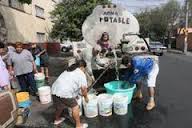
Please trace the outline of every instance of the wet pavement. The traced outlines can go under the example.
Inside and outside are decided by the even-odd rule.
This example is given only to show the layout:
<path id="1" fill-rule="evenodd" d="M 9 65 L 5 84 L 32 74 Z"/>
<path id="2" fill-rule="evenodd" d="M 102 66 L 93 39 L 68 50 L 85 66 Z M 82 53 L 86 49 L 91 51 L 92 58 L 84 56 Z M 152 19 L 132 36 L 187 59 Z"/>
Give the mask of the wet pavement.
<path id="1" fill-rule="evenodd" d="M 88 122 L 90 128 L 173 128 L 171 127 L 178 128 L 188 128 L 192 127 L 192 117 L 191 119 L 192 111 L 192 103 L 190 99 L 192 96 L 191 89 L 192 91 L 192 78 L 191 80 L 192 72 L 192 67 L 191 69 L 192 61 L 192 57 L 187 56 L 183 55 L 178 55 L 168 53 L 164 56 L 160 57 L 160 72 L 157 80 L 156 97 L 157 107 L 153 110 L 149 112 L 145 110 L 145 106 L 147 102 L 147 92 L 146 88 L 143 88 L 145 98 L 141 101 L 132 101 L 128 108 L 129 108 L 127 115 L 121 116 L 114 115 L 109 117 L 103 117 L 99 116 L 95 118 L 89 119 L 82 117 L 82 120 Z M 25 128 L 29 127 L 40 128 L 50 128 L 54 127 L 53 123 L 53 119 L 54 109 L 52 104 L 45 105 L 41 105 L 36 99 L 31 99 L 33 100 L 33 104 L 31 108 L 31 114 L 27 121 L 24 125 L 20 126 Z M 56 78 L 65 68 L 66 63 L 68 58 L 61 58 L 63 57 L 55 58 L 52 57 L 50 60 L 53 64 L 50 66 L 51 82 L 53 82 Z M 71 128 L 75 125 L 68 119 L 66 119 L 63 124 L 58 127 L 65 128 Z"/>

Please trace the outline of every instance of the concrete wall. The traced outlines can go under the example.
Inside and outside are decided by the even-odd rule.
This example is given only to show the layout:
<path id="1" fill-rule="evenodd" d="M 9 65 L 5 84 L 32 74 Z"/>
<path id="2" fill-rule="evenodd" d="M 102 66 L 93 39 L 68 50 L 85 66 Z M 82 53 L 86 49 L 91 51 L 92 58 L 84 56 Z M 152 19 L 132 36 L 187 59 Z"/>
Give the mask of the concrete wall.
<path id="1" fill-rule="evenodd" d="M 49 12 L 50 12 L 53 10 L 56 3 L 51 0 L 33 0 L 31 5 L 24 4 L 22 5 L 24 9 L 24 11 L 21 11 L 16 9 L 9 6 L 8 1 L 9 0 L 1 0 L 0 3 L 0 12 L 4 18 L 7 30 L 8 30 L 8 42 L 14 42 L 18 41 L 27 42 L 37 42 L 37 32 L 44 33 L 45 33 L 45 38 L 44 42 L 49 41 L 48 34 L 51 30 L 53 25 L 51 21 Z M 44 9 L 44 19 L 37 17 L 36 18 L 36 14 L 35 5 L 36 5 Z"/>
<path id="2" fill-rule="evenodd" d="M 180 35 L 177 37 L 176 44 L 176 48 L 178 49 L 183 50 L 184 44 L 184 35 Z M 188 36 L 188 50 L 192 51 L 192 33 L 189 33 Z"/>

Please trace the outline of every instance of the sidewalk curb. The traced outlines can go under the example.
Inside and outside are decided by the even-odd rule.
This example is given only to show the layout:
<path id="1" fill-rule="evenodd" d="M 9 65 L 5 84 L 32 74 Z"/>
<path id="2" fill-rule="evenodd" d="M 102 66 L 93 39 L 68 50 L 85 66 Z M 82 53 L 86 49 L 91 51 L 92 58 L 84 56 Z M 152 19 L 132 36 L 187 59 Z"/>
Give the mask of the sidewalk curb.
<path id="1" fill-rule="evenodd" d="M 169 49 L 166 51 L 169 53 L 181 54 L 185 55 L 184 54 L 182 51 Z"/>
<path id="2" fill-rule="evenodd" d="M 188 56 L 192 56 L 192 52 L 188 52 L 185 54 L 181 51 L 172 49 L 168 49 L 167 51 L 168 53 L 179 54 Z"/>

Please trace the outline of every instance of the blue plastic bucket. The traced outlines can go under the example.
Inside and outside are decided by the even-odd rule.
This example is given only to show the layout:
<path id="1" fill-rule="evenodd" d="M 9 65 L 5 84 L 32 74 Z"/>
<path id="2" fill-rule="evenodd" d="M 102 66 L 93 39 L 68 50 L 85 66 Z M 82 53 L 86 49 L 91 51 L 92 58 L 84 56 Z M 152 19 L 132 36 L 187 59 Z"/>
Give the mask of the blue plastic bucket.
<path id="1" fill-rule="evenodd" d="M 121 93 L 119 94 L 124 94 L 128 96 L 128 103 L 129 105 L 131 101 L 133 96 L 134 90 L 136 87 L 136 85 L 135 84 L 131 84 L 125 81 L 110 81 L 112 82 L 105 83 L 104 86 L 106 89 L 107 93 L 112 94 Z"/>
<path id="2" fill-rule="evenodd" d="M 18 107 L 23 108 L 27 108 L 31 106 L 32 104 L 33 103 L 29 100 L 25 100 L 27 101 L 20 102 L 18 103 Z"/>
<path id="3" fill-rule="evenodd" d="M 40 57 L 36 56 L 35 62 L 36 66 L 40 66 Z"/>

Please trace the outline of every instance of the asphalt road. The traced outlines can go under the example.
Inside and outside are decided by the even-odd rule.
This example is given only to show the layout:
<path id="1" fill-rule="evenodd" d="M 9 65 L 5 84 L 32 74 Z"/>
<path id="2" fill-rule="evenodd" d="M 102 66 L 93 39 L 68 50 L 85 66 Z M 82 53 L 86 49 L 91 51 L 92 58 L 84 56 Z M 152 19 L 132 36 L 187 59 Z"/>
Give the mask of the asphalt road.
<path id="1" fill-rule="evenodd" d="M 153 128 L 187 128 L 192 127 L 192 120 L 191 116 L 192 112 L 192 103 L 190 99 L 191 96 L 192 98 L 192 92 L 191 94 L 192 88 L 192 57 L 190 56 L 181 55 L 175 54 L 166 54 L 165 56 L 161 57 L 160 58 L 160 72 L 157 83 L 157 101 L 158 105 L 157 110 L 160 114 L 156 117 L 160 119 L 158 123 L 156 123 L 155 115 L 153 121 L 152 119 L 151 124 Z"/>
<path id="2" fill-rule="evenodd" d="M 124 116 L 114 116 L 106 118 L 99 117 L 92 119 L 85 119 L 89 124 L 89 128 L 188 128 L 192 127 L 192 103 L 190 97 L 192 97 L 192 56 L 188 56 L 177 54 L 166 53 L 164 56 L 160 57 L 160 71 L 157 80 L 156 97 L 157 107 L 153 110 L 149 112 L 145 111 L 145 106 L 147 102 L 147 91 L 145 87 L 143 87 L 144 93 L 145 98 L 141 101 L 133 101 L 130 105 L 128 114 Z M 27 122 L 22 126 L 25 127 L 29 126 L 32 127 L 38 127 L 42 128 L 45 127 L 50 128 L 48 127 L 53 127 L 53 107 L 50 105 L 42 105 L 38 102 L 34 102 L 32 108 L 32 112 Z M 51 61 L 58 63 L 50 69 L 53 70 L 51 73 L 53 75 L 57 72 L 56 76 L 63 71 L 63 64 L 67 61 L 61 59 L 56 61 Z M 67 128 L 73 125 L 69 121 L 65 121 L 65 123 L 61 125 L 61 128 Z M 55 72 L 54 69 L 58 69 Z"/>

